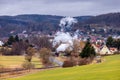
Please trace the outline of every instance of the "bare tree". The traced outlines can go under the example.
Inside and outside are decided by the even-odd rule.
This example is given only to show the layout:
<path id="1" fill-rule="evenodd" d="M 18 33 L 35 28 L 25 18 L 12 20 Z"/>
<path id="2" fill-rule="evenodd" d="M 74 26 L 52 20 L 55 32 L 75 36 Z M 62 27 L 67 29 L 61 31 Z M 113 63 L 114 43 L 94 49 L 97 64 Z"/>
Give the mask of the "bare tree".
<path id="1" fill-rule="evenodd" d="M 28 49 L 26 51 L 25 60 L 28 60 L 26 61 L 31 62 L 32 58 L 33 55 L 37 52 L 36 49 L 35 49 L 32 47 L 28 47 Z"/>
<path id="2" fill-rule="evenodd" d="M 51 54 L 51 50 L 46 48 L 41 48 L 39 52 L 39 56 L 41 60 L 43 65 L 46 67 L 50 66 L 52 64 L 49 60 L 50 55 L 51 56 L 50 52 Z"/>
<path id="3" fill-rule="evenodd" d="M 73 43 L 73 50 L 71 54 L 71 55 L 75 56 L 79 56 L 80 46 L 80 42 L 78 40 L 74 40 Z"/>
<path id="4" fill-rule="evenodd" d="M 36 45 L 38 49 L 45 48 L 51 49 L 52 47 L 52 43 L 50 42 L 48 37 L 46 36 L 31 36 L 33 37 L 29 37 L 31 38 L 29 39 L 31 44 L 35 45 L 35 47 Z"/>
<path id="5" fill-rule="evenodd" d="M 25 54 L 22 52 L 24 52 L 28 49 L 29 45 L 29 43 L 25 41 L 22 40 L 18 42 L 14 42 L 12 45 L 12 54 L 15 55 L 20 55 Z"/>

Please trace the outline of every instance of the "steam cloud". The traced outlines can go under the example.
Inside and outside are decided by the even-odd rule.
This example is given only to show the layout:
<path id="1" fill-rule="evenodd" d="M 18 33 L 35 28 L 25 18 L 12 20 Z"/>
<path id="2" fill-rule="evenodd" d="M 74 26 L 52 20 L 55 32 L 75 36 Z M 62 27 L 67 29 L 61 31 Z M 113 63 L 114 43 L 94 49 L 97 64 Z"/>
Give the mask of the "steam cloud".
<path id="1" fill-rule="evenodd" d="M 53 46 L 56 46 L 57 44 L 64 43 L 69 43 L 71 46 L 73 44 L 72 39 L 73 39 L 71 35 L 67 32 L 68 33 L 61 32 L 57 32 L 53 41 Z"/>
<path id="2" fill-rule="evenodd" d="M 77 20 L 75 18 L 69 17 L 64 17 L 66 18 L 62 18 L 59 25 L 61 27 L 61 31 L 67 32 L 70 31 L 73 25 L 73 24 L 77 23 Z"/>
<path id="3" fill-rule="evenodd" d="M 74 24 L 78 22 L 77 19 L 70 17 L 64 17 L 66 18 L 62 18 L 60 21 L 59 27 L 60 26 L 61 27 L 61 31 L 57 32 L 53 41 L 53 46 L 60 45 L 62 42 L 62 44 L 66 44 L 66 43 L 70 45 L 68 46 L 73 46 L 73 40 L 77 38 L 78 38 L 78 34 L 79 30 L 75 31 L 77 32 L 72 33 L 70 32 Z M 64 48 L 62 47 L 60 50 L 62 49 L 66 50 L 65 49 L 63 49 L 67 47 L 65 45 Z M 74 35 L 71 35 L 72 34 Z M 59 48 L 60 48 L 60 47 L 59 46 Z M 58 50 L 58 51 L 59 51 L 59 50 Z"/>

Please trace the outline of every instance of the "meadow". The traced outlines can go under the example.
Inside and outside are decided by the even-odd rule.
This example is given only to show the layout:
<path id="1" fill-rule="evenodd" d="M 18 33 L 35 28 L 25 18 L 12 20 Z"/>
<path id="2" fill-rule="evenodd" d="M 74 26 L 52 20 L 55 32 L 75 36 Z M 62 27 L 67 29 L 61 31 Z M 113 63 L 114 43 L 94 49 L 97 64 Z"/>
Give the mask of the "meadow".
<path id="1" fill-rule="evenodd" d="M 20 77 L 7 79 L 8 80 L 120 80 L 120 55 L 111 55 L 113 56 L 108 56 L 104 57 L 104 62 L 96 64 L 85 65 L 83 66 L 78 66 L 66 68 L 60 68 L 47 70 L 41 71 L 31 74 L 25 75 Z"/>
<path id="2" fill-rule="evenodd" d="M 25 61 L 25 60 L 24 56 L 0 56 L 0 65 L 1 65 L 5 68 L 18 68 L 22 67 L 22 65 Z M 33 57 L 32 62 L 35 66 L 36 68 L 40 68 L 42 66 L 40 61 L 41 60 L 35 57 Z"/>

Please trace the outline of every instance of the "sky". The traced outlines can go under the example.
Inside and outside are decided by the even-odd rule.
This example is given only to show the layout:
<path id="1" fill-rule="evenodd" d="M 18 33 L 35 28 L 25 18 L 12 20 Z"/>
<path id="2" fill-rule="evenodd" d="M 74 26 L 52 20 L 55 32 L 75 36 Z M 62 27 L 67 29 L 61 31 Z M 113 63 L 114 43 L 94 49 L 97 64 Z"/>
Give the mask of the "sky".
<path id="1" fill-rule="evenodd" d="M 0 0 L 0 15 L 11 15 L 11 16 L 23 14 L 36 14 L 53 15 L 70 16 L 79 16 L 92 15 L 96 15 L 109 13 L 114 12 L 120 12 L 120 0 Z"/>

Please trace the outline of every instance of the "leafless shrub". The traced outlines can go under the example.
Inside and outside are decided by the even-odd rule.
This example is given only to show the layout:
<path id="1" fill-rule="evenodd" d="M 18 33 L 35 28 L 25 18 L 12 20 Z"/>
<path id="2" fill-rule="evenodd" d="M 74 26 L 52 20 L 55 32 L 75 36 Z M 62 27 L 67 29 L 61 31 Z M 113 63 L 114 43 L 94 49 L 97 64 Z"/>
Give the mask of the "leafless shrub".
<path id="1" fill-rule="evenodd" d="M 73 67 L 74 66 L 74 62 L 69 60 L 65 61 L 64 62 L 63 66 L 64 68 L 67 67 Z"/>
<path id="2" fill-rule="evenodd" d="M 36 46 L 37 46 L 38 49 L 45 48 L 51 49 L 52 48 L 52 44 L 49 40 L 49 37 L 45 36 L 33 36 L 29 38 L 30 42 L 31 43 Z"/>
<path id="3" fill-rule="evenodd" d="M 43 65 L 45 66 L 43 67 L 47 67 L 51 65 L 53 64 L 49 61 L 49 57 L 51 56 L 50 52 L 51 54 L 51 50 L 46 48 L 41 48 L 39 52 L 39 56 L 41 60 Z"/>
<path id="4" fill-rule="evenodd" d="M 85 65 L 91 63 L 93 59 L 91 58 L 81 58 L 79 61 L 78 65 Z"/>
<path id="5" fill-rule="evenodd" d="M 35 65 L 30 62 L 27 61 L 23 63 L 22 66 L 23 68 L 29 70 L 29 71 L 35 67 Z"/>

